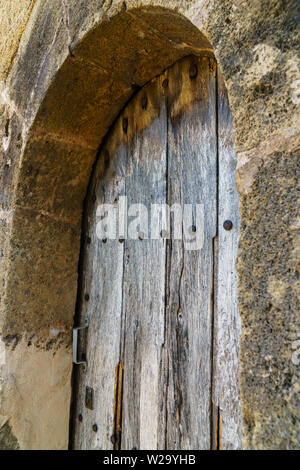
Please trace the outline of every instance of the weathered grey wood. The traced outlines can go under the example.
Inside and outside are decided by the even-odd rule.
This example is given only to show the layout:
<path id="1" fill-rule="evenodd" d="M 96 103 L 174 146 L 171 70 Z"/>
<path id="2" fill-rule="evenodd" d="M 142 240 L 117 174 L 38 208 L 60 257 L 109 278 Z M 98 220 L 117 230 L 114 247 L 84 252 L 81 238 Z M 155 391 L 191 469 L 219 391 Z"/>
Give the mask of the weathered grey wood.
<path id="1" fill-rule="evenodd" d="M 124 340 L 124 380 L 122 414 L 122 449 L 156 449 L 161 445 L 160 430 L 160 369 L 162 348 L 164 340 L 165 278 L 165 260 L 166 242 L 161 238 L 157 240 L 151 240 L 151 225 L 147 228 L 140 227 L 136 234 L 136 239 L 126 239 L 125 244 L 124 281 L 123 286 Z M 137 132 L 134 136 L 127 160 L 126 193 L 129 207 L 133 204 L 143 204 L 151 214 L 151 203 L 164 203 L 166 199 L 166 152 L 167 148 L 166 137 L 166 108 L 162 93 L 162 76 L 142 91 L 130 104 L 125 112 L 131 117 L 130 124 L 137 128 L 145 121 L 150 124 L 147 128 Z"/>
<path id="2" fill-rule="evenodd" d="M 219 409 L 220 422 L 219 429 L 219 441 L 221 449 L 242 449 L 241 413 L 238 384 L 238 357 L 241 327 L 237 301 L 237 275 L 235 267 L 238 245 L 239 215 L 239 200 L 235 180 L 236 157 L 233 146 L 233 125 L 225 85 L 219 70 L 218 77 L 218 136 L 219 158 L 219 203 L 218 226 L 218 255 L 215 316 L 215 341 L 214 360 L 215 364 L 214 377 L 214 403 Z M 231 231 L 226 231 L 223 226 L 225 220 L 233 221 L 233 227 Z"/>
<path id="3" fill-rule="evenodd" d="M 211 399 L 211 360 L 213 273 L 213 242 L 216 232 L 216 143 L 215 66 L 206 58 L 190 58 L 176 64 L 169 72 L 169 83 L 170 89 L 168 127 L 169 198 L 170 204 L 177 203 L 204 204 L 204 216 L 203 220 L 193 222 L 198 232 L 204 231 L 204 245 L 200 250 L 189 251 L 186 244 L 176 241 L 170 245 L 169 264 L 168 316 L 166 329 L 167 337 L 169 380 L 167 391 L 167 449 L 210 449 Z"/>
<path id="4" fill-rule="evenodd" d="M 82 340 L 79 349 L 87 352 L 88 368 L 79 367 L 78 388 L 76 401 L 74 447 L 85 449 L 186 449 L 241 448 L 241 418 L 237 380 L 240 325 L 237 307 L 235 259 L 237 250 L 238 216 L 238 198 L 234 181 L 235 163 L 232 135 L 232 123 L 224 84 L 221 80 L 216 90 L 216 67 L 213 59 L 189 57 L 179 62 L 140 91 L 126 107 L 110 131 L 93 174 L 86 217 L 86 235 L 91 237 L 91 242 L 85 245 L 80 306 L 81 324 L 87 314 L 90 320 L 86 341 Z M 150 210 L 151 203 L 203 205 L 197 221 L 195 209 L 190 225 L 196 227 L 196 234 L 187 226 L 189 236 L 203 233 L 203 245 L 191 251 L 188 240 L 149 240 L 150 230 L 139 229 L 134 240 L 100 242 L 96 235 L 96 207 L 102 203 L 118 203 L 121 195 L 126 195 L 128 205 L 142 203 Z M 94 410 L 87 409 L 84 404 L 86 385 L 95 389 Z M 229 233 L 222 228 L 225 219 L 233 220 L 233 230 Z M 80 412 L 83 418 L 81 423 L 77 418 Z M 216 161 L 219 152 L 219 169 Z M 93 429 L 94 424 L 98 426 L 96 433 Z"/>
<path id="5" fill-rule="evenodd" d="M 81 323 L 88 316 L 90 325 L 87 331 L 87 344 L 81 347 L 86 348 L 88 365 L 86 370 L 80 365 L 80 372 L 76 412 L 75 440 L 74 445 L 76 449 L 114 449 L 111 437 L 114 431 L 114 426 L 116 399 L 117 392 L 116 387 L 120 350 L 122 299 L 123 261 L 124 245 L 115 240 L 100 241 L 96 235 L 96 225 L 98 221 L 96 210 L 99 204 L 108 203 L 117 203 L 119 196 L 124 194 L 125 186 L 124 162 L 126 157 L 126 146 L 120 121 L 113 128 L 106 145 L 101 153 L 94 184 L 90 196 L 90 207 L 88 217 L 87 235 L 91 237 L 91 243 L 85 246 L 86 258 L 84 272 L 84 287 L 82 291 L 81 308 Z M 94 410 L 90 410 L 85 407 L 85 392 L 86 386 L 92 387 L 94 391 Z M 94 423 L 99 427 L 97 433 L 93 429 Z M 80 412 L 83 418 L 81 423 L 78 419 Z M 89 294 L 89 301 L 85 299 L 85 294 Z M 94 194 L 98 200 L 93 201 Z"/>

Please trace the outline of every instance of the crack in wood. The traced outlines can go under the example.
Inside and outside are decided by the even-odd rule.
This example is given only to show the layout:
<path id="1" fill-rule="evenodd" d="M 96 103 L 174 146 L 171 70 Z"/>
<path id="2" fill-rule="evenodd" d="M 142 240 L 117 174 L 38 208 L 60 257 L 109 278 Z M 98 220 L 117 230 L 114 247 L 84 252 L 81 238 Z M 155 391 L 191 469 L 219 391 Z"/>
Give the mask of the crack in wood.
<path id="1" fill-rule="evenodd" d="M 123 390 L 123 384 L 124 368 L 124 364 L 118 363 L 115 369 L 115 378 L 114 401 L 114 410 L 113 412 L 114 416 L 112 437 L 111 439 L 114 446 L 114 450 L 120 450 L 121 446 L 122 421 L 122 412 Z"/>
<path id="2" fill-rule="evenodd" d="M 224 151 L 218 116 L 222 107 L 224 113 L 228 113 L 228 105 L 219 93 L 217 72 L 207 58 L 196 59 L 188 57 L 148 84 L 141 94 L 137 94 L 120 114 L 102 148 L 102 158 L 106 147 L 110 154 L 109 175 L 101 175 L 101 158 L 95 171 L 94 182 L 99 186 L 97 191 L 98 202 L 117 202 L 116 196 L 125 193 L 129 202 L 151 202 L 155 197 L 164 203 L 205 203 L 205 216 L 203 221 L 204 243 L 202 250 L 189 251 L 186 240 L 172 240 L 174 230 L 171 218 L 168 240 L 159 240 L 155 246 L 151 240 L 126 241 L 121 245 L 108 240 L 105 244 L 89 244 L 90 258 L 86 283 L 93 275 L 94 297 L 92 314 L 101 332 L 102 343 L 98 345 L 96 332 L 92 343 L 99 356 L 93 358 L 100 403 L 98 415 L 103 424 L 103 431 L 96 446 L 118 450 L 135 448 L 182 449 L 194 448 L 217 449 L 226 448 L 237 445 L 231 430 L 231 404 L 224 401 L 224 386 L 231 400 L 234 389 L 230 381 L 232 375 L 223 354 L 236 348 L 227 332 L 227 321 L 231 319 L 230 301 L 233 269 L 231 255 L 235 239 L 226 245 L 222 228 L 218 234 L 219 217 L 224 217 L 221 207 L 225 200 L 231 210 L 227 187 L 220 186 L 218 179 L 228 179 L 230 157 Z M 85 446 L 89 446 L 90 429 L 78 424 L 78 432 L 82 432 Z M 190 80 L 189 69 L 197 61 L 199 80 Z M 142 109 L 141 99 L 147 92 L 148 108 Z M 220 126 L 227 126 L 227 120 L 220 116 Z M 95 214 L 90 210 L 91 224 L 95 222 Z M 167 88 L 161 85 L 167 75 L 168 81 Z M 223 167 L 219 176 L 219 157 Z M 219 299 L 220 284 L 224 299 Z M 218 260 L 223 252 L 222 267 Z M 122 122 L 125 117 L 127 121 L 125 129 Z M 230 287 L 223 279 L 226 274 Z M 105 407 L 109 402 L 109 413 Z M 223 310 L 219 311 L 222 300 Z"/>

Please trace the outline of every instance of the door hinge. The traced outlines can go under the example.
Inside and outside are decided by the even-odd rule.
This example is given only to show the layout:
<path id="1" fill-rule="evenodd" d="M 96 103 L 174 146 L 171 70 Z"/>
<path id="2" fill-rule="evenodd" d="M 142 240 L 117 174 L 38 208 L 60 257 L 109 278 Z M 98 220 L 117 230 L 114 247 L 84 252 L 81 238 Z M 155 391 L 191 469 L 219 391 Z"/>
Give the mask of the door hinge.
<path id="1" fill-rule="evenodd" d="M 89 326 L 89 322 L 88 317 L 85 317 L 85 320 L 84 325 L 77 327 L 73 329 L 73 362 L 76 364 L 86 364 L 87 361 L 85 360 L 78 360 L 77 356 L 78 340 L 78 331 L 81 330 L 85 329 Z"/>

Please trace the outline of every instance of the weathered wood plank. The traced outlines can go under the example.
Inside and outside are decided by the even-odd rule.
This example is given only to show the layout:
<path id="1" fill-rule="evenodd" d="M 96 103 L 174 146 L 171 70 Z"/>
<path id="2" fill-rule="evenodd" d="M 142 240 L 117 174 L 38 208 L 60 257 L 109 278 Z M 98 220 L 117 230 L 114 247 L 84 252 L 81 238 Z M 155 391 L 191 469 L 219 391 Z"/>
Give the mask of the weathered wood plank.
<path id="1" fill-rule="evenodd" d="M 90 211 L 88 219 L 87 234 L 91 239 L 90 243 L 86 245 L 86 257 L 84 273 L 84 286 L 81 303 L 81 323 L 86 315 L 89 317 L 89 327 L 87 331 L 87 371 L 80 365 L 80 372 L 76 414 L 82 413 L 82 423 L 76 418 L 75 439 L 75 449 L 113 449 L 113 444 L 111 438 L 114 428 L 115 412 L 117 390 L 115 388 L 120 357 L 120 346 L 122 298 L 123 264 L 124 245 L 115 240 L 103 239 L 99 240 L 96 233 L 96 227 L 99 220 L 96 211 L 98 206 L 105 203 L 117 204 L 119 197 L 125 192 L 125 183 L 124 164 L 126 157 L 126 146 L 120 121 L 114 127 L 101 154 L 100 159 L 94 179 L 93 189 L 90 195 Z M 94 409 L 90 410 L 85 407 L 85 392 L 86 386 L 92 387 L 94 391 Z M 97 432 L 92 428 L 95 423 L 98 428 Z M 84 297 L 89 294 L 89 301 Z M 94 193 L 97 199 L 93 201 Z"/>
<path id="2" fill-rule="evenodd" d="M 167 449 L 210 449 L 211 402 L 212 318 L 213 272 L 213 242 L 216 232 L 216 137 L 215 68 L 207 58 L 190 58 L 176 64 L 169 71 L 169 84 L 170 90 L 168 124 L 169 203 L 203 205 L 204 217 L 189 223 L 196 226 L 196 234 L 204 233 L 204 243 L 201 249 L 190 251 L 187 242 L 176 241 L 170 245 L 169 264 L 169 281 L 167 326 L 168 370 L 169 381 L 167 389 Z"/>
<path id="3" fill-rule="evenodd" d="M 122 449 L 156 449 L 161 445 L 160 430 L 160 402 L 159 389 L 161 356 L 164 339 L 165 279 L 165 258 L 166 244 L 163 239 L 151 240 L 151 228 L 149 224 L 149 228 L 141 226 L 135 232 L 131 230 L 129 237 L 125 242 L 125 258 L 123 292 L 124 338 L 123 354 L 124 360 L 124 371 L 122 443 Z M 126 111 L 129 118 L 129 126 L 138 127 L 146 120 L 149 124 L 147 128 L 137 132 L 134 136 L 127 160 L 126 194 L 129 208 L 133 204 L 143 204 L 151 214 L 151 203 L 165 203 L 166 196 L 166 110 L 162 84 L 162 76 L 148 86 L 131 102 Z M 132 227 L 129 220 L 129 232 Z"/>
<path id="4" fill-rule="evenodd" d="M 86 233 L 91 239 L 85 248 L 81 305 L 81 324 L 87 314 L 90 320 L 86 344 L 82 340 L 79 350 L 87 351 L 88 367 L 86 372 L 80 365 L 76 406 L 74 447 L 84 449 L 157 449 L 207 449 L 217 447 L 220 440 L 222 448 L 241 448 L 241 425 L 237 378 L 240 325 L 237 307 L 235 259 L 237 250 L 238 216 L 238 199 L 234 182 L 235 162 L 232 138 L 232 124 L 224 84 L 220 79 L 217 91 L 215 63 L 211 59 L 190 57 L 176 64 L 163 75 L 153 81 L 139 92 L 121 114 L 107 138 L 93 176 L 87 212 Z M 96 232 L 96 209 L 99 204 L 110 203 L 117 205 L 122 195 L 126 195 L 128 205 L 142 203 L 150 210 L 151 203 L 194 204 L 193 218 L 180 225 L 189 237 L 196 236 L 200 244 L 193 251 L 188 240 L 149 240 L 150 228 L 140 227 L 136 232 L 137 240 L 99 241 Z M 84 407 L 86 385 L 94 389 L 94 410 Z M 218 111 L 219 179 L 217 184 L 217 144 L 216 111 Z M 229 233 L 222 228 L 225 219 L 233 220 L 233 229 Z M 195 204 L 204 205 L 197 216 Z M 82 413 L 82 423 L 76 418 Z M 219 196 L 219 208 L 217 217 L 217 200 Z M 216 110 L 216 92 L 219 96 Z M 93 201 L 94 192 L 98 200 Z"/>
<path id="5" fill-rule="evenodd" d="M 238 357 L 241 327 L 237 301 L 237 275 L 235 266 L 238 246 L 239 214 L 239 200 L 235 180 L 236 157 L 233 146 L 233 125 L 225 85 L 219 70 L 218 77 L 218 121 L 219 179 L 218 250 L 218 257 L 215 326 L 215 344 L 214 357 L 215 366 L 214 377 L 214 403 L 219 409 L 220 421 L 220 447 L 224 449 L 242 449 L 241 411 L 239 398 L 238 379 Z M 233 221 L 233 228 L 229 231 L 224 230 L 223 223 L 227 220 Z"/>

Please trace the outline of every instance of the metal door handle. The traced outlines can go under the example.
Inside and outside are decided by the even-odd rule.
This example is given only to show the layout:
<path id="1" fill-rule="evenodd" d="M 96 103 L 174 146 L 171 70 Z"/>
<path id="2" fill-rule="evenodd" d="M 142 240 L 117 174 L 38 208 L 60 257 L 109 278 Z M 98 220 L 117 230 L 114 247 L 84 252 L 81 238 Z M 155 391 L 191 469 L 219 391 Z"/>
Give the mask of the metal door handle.
<path id="1" fill-rule="evenodd" d="M 76 364 L 87 364 L 85 363 L 88 361 L 84 360 L 79 361 L 77 357 L 78 338 L 78 331 L 84 329 L 88 327 L 89 325 L 88 317 L 86 317 L 85 320 L 85 322 L 83 326 L 80 326 L 73 329 L 73 362 Z"/>

